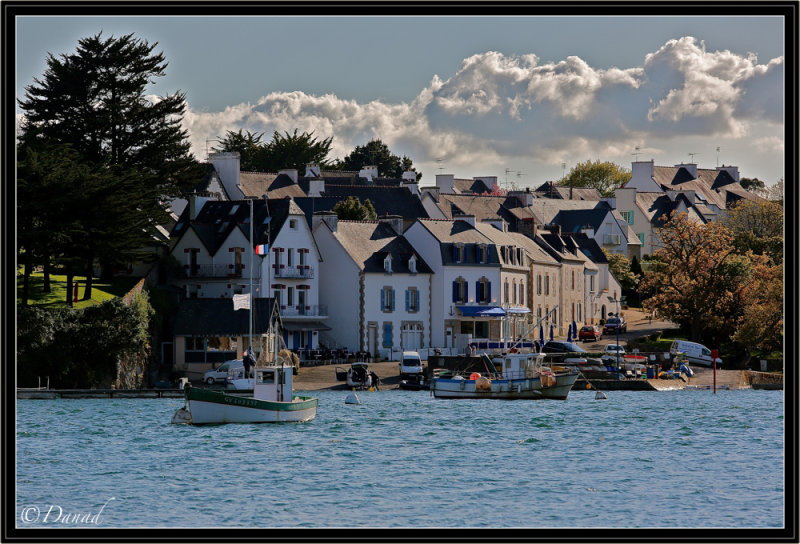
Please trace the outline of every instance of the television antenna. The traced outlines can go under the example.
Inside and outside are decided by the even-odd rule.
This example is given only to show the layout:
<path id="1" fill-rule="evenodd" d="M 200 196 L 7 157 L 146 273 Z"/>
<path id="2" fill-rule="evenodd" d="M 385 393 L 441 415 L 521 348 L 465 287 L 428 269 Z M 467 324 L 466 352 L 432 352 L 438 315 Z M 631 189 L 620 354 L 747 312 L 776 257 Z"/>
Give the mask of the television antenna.
<path id="1" fill-rule="evenodd" d="M 718 145 L 716 148 L 717 155 L 716 164 L 717 168 L 719 165 L 719 156 L 720 148 Z"/>
<path id="2" fill-rule="evenodd" d="M 444 166 L 442 166 L 443 162 L 444 162 L 444 158 L 437 158 L 436 161 L 439 165 L 437 169 L 441 171 L 444 170 Z"/>
<path id="3" fill-rule="evenodd" d="M 693 152 L 695 153 L 691 152 L 687 154 L 691 157 L 691 161 L 693 164 L 695 163 L 694 156 L 700 153 Z"/>
<path id="4" fill-rule="evenodd" d="M 632 155 L 635 157 L 635 161 L 638 162 L 638 156 L 640 153 L 640 146 L 635 146 L 635 151 Z"/>
<path id="5" fill-rule="evenodd" d="M 508 173 L 511 172 L 515 172 L 514 170 L 507 168 L 505 168 L 505 180 L 506 190 L 508 187 Z"/>
<path id="6" fill-rule="evenodd" d="M 562 179 L 566 177 L 565 176 L 566 162 L 562 162 L 561 167 L 562 165 Z"/>

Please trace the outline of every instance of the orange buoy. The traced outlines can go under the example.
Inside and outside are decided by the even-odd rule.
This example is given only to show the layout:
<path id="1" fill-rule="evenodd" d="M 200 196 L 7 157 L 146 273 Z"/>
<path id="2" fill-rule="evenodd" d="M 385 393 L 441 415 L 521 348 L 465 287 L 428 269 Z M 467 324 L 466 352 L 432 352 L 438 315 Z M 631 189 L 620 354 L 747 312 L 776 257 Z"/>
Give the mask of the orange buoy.
<path id="1" fill-rule="evenodd" d="M 471 380 L 476 380 L 480 378 L 481 376 L 481 374 L 476 372 L 472 372 L 469 378 Z"/>
<path id="2" fill-rule="evenodd" d="M 589 389 L 591 389 L 591 384 L 587 383 L 586 387 L 587 391 Z"/>

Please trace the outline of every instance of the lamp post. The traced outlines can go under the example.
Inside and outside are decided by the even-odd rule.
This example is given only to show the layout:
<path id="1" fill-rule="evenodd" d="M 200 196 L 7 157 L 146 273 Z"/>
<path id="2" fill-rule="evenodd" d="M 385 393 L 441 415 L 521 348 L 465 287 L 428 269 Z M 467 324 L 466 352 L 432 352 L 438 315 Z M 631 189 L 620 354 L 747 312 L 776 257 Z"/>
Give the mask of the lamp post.
<path id="1" fill-rule="evenodd" d="M 627 297 L 619 297 L 621 298 L 611 301 L 616 303 L 616 313 L 611 312 L 607 315 L 617 317 L 617 323 L 615 328 L 616 336 L 616 370 L 618 374 L 620 370 L 619 359 L 619 331 L 621 323 L 621 319 L 619 309 L 619 305 L 622 301 L 623 304 L 626 298 Z"/>

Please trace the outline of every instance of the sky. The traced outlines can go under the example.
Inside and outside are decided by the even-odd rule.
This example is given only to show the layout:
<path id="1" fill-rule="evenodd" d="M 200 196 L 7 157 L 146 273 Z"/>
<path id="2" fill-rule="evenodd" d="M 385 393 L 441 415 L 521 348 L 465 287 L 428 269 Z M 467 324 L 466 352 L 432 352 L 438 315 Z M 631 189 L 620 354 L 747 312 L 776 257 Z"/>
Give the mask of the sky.
<path id="1" fill-rule="evenodd" d="M 661 167 L 696 161 L 699 168 L 738 165 L 742 177 L 756 177 L 771 185 L 784 176 L 784 31 L 781 17 L 747 15 L 704 17 L 411 16 L 407 17 L 180 16 L 148 17 L 33 16 L 16 18 L 16 97 L 45 72 L 47 54 L 73 53 L 80 38 L 99 33 L 118 36 L 129 33 L 156 45 L 169 62 L 165 74 L 145 91 L 153 96 L 185 92 L 187 105 L 184 123 L 198 160 L 229 130 L 261 133 L 311 131 L 320 139 L 334 137 L 329 158 L 340 158 L 377 137 L 399 156 L 407 155 L 423 175 L 421 185 L 434 185 L 436 173 L 459 177 L 496 176 L 502 186 L 531 187 L 560 178 L 578 163 L 590 160 L 611 161 L 630 169 L 632 160 L 652 160 Z"/>

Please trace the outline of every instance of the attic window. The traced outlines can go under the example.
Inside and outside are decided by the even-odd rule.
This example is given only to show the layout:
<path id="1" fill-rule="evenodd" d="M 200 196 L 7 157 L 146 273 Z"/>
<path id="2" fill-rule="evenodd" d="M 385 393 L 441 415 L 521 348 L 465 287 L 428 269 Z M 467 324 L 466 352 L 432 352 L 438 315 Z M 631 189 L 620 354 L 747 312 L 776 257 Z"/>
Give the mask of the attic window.
<path id="1" fill-rule="evenodd" d="M 415 256 L 412 255 L 410 259 L 409 258 L 408 266 L 411 273 L 414 274 L 417 272 L 416 265 L 416 260 Z"/>
<path id="2" fill-rule="evenodd" d="M 295 219 L 290 219 L 289 222 L 289 227 L 294 230 L 297 229 L 297 220 Z"/>
<path id="3" fill-rule="evenodd" d="M 705 202 L 706 200 L 706 199 L 701 193 L 697 192 L 698 193 L 695 193 L 698 199 Z"/>
<path id="4" fill-rule="evenodd" d="M 181 231 L 184 225 L 183 223 L 178 223 L 175 227 L 174 231 L 176 232 Z"/>
<path id="5" fill-rule="evenodd" d="M 218 232 L 223 232 L 228 227 L 230 223 L 227 220 L 220 225 Z"/>
<path id="6" fill-rule="evenodd" d="M 234 215 L 240 206 L 237 204 L 234 205 L 233 205 L 229 213 L 229 215 Z"/>
<path id="7" fill-rule="evenodd" d="M 384 269 L 386 273 L 390 273 L 392 272 L 391 261 L 391 256 L 389 255 L 388 254 L 384 260 Z"/>

